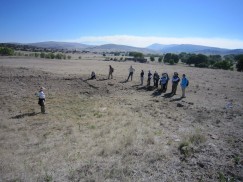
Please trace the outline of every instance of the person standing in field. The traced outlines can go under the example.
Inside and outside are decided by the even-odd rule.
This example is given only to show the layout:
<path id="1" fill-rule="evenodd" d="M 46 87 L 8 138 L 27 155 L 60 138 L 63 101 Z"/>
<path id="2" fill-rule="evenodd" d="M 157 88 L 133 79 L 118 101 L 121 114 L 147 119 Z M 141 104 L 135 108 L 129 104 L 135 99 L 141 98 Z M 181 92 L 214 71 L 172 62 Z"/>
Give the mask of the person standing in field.
<path id="1" fill-rule="evenodd" d="M 150 86 L 151 81 L 152 77 L 152 74 L 149 69 L 148 75 L 147 86 Z"/>
<path id="2" fill-rule="evenodd" d="M 143 85 L 144 77 L 144 72 L 145 71 L 141 70 L 140 77 L 141 81 L 141 85 Z"/>
<path id="3" fill-rule="evenodd" d="M 41 113 L 44 114 L 45 114 L 45 97 L 44 90 L 45 88 L 44 87 L 40 87 L 40 89 L 38 93 L 35 94 L 39 97 L 38 105 L 39 104 L 41 107 Z"/>
<path id="4" fill-rule="evenodd" d="M 164 93 L 165 93 L 167 89 L 167 86 L 169 79 L 168 75 L 165 73 L 163 73 L 161 79 L 160 78 L 161 92 Z"/>
<path id="5" fill-rule="evenodd" d="M 114 69 L 110 64 L 109 67 L 109 72 L 108 79 L 111 79 L 109 78 L 113 79 L 113 75 L 112 75 L 114 71 Z"/>
<path id="6" fill-rule="evenodd" d="M 186 87 L 188 87 L 189 83 L 188 79 L 187 79 L 185 74 L 182 75 L 182 80 L 180 86 L 181 84 L 182 92 L 182 97 L 180 98 L 185 98 L 186 97 L 185 94 Z"/>
<path id="7" fill-rule="evenodd" d="M 153 74 L 154 87 L 158 88 L 158 84 L 160 77 L 159 79 L 159 75 L 155 70 L 154 76 Z"/>
<path id="8" fill-rule="evenodd" d="M 172 90 L 171 95 L 176 95 L 177 88 L 178 84 L 180 81 L 180 79 L 177 72 L 174 72 L 174 74 L 172 80 Z"/>
<path id="9" fill-rule="evenodd" d="M 135 69 L 131 66 L 130 65 L 129 71 L 129 75 L 127 79 L 127 82 L 131 76 L 131 80 L 132 82 L 133 74 L 135 71 Z"/>

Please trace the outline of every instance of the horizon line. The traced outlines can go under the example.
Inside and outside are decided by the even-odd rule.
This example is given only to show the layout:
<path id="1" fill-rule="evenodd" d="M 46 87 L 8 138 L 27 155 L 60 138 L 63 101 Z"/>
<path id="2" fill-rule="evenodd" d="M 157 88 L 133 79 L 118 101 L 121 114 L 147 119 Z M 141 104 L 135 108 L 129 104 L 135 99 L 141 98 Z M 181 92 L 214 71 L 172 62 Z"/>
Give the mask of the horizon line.
<path id="1" fill-rule="evenodd" d="M 169 37 L 149 36 L 145 36 L 123 35 L 109 35 L 107 36 L 82 36 L 78 38 L 74 39 L 67 39 L 63 41 L 66 42 L 73 42 L 91 45 L 98 45 L 111 44 L 124 45 L 142 48 L 145 48 L 153 44 L 161 44 L 163 45 L 180 44 L 178 45 L 187 44 L 205 46 L 211 47 L 215 47 L 224 49 L 243 49 L 243 40 L 234 39 L 218 38 L 214 37 L 214 38 L 189 37 Z"/>

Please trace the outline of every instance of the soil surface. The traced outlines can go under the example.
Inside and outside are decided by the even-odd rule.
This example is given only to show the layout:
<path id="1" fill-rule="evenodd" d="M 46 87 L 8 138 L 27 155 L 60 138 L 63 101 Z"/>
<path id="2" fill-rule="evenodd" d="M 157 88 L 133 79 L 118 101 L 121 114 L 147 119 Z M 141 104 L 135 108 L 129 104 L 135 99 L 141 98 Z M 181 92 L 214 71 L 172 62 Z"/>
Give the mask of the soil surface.
<path id="1" fill-rule="evenodd" d="M 145 64 L 130 62 L 123 62 L 101 61 L 97 57 L 82 60 L 55 60 L 15 58 L 0 58 L 0 65 L 0 181 L 213 181 L 231 180 L 243 182 L 243 74 L 239 72 L 208 69 L 200 69 L 186 66 L 181 64 L 173 66 L 161 64 Z M 171 78 L 174 71 L 178 72 L 180 77 L 185 72 L 190 82 L 189 86 L 186 90 L 186 98 L 181 99 L 181 89 L 178 85 L 177 95 L 171 97 L 171 81 L 166 93 L 161 93 L 159 89 L 153 87 L 141 86 L 139 76 L 142 68 L 145 72 L 145 84 L 148 71 L 167 72 Z M 45 87 L 46 101 L 46 114 L 41 114 L 38 99 L 35 94 L 41 86 Z M 132 81 L 126 81 L 128 74 L 128 68 L 132 65 L 136 70 Z M 107 79 L 110 64 L 115 68 L 113 79 Z M 91 71 L 95 71 L 97 75 L 97 80 L 89 80 Z"/>

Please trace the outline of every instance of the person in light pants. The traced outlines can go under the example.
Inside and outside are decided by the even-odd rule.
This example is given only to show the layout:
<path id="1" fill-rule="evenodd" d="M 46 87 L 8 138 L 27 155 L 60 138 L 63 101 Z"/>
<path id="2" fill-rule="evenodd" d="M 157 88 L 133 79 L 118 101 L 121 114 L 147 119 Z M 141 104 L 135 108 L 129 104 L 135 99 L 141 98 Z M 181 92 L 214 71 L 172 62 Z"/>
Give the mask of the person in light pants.
<path id="1" fill-rule="evenodd" d="M 188 87 L 189 83 L 188 79 L 187 79 L 185 74 L 183 74 L 182 77 L 181 83 L 182 93 L 182 97 L 180 98 L 185 98 L 186 97 L 185 94 L 186 87 Z"/>

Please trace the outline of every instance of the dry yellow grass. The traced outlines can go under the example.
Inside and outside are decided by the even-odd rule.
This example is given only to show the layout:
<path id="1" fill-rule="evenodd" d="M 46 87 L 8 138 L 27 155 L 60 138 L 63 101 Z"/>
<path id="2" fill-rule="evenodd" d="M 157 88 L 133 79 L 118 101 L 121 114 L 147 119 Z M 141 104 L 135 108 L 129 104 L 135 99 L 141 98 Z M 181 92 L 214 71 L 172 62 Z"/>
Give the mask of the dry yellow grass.
<path id="1" fill-rule="evenodd" d="M 58 60 L 22 59 L 0 59 L 1 69 L 1 93 L 0 148 L 0 180 L 5 181 L 184 181 L 196 181 L 201 178 L 206 181 L 213 181 L 217 180 L 219 172 L 227 172 L 230 168 L 226 156 L 235 153 L 242 159 L 242 127 L 240 123 L 242 116 L 242 77 L 241 73 L 226 71 L 191 68 L 183 65 L 173 66 L 153 64 L 106 62 L 95 60 L 95 56 L 85 60 L 70 60 L 62 61 Z M 139 86 L 139 73 L 141 69 L 162 72 L 166 71 L 171 75 L 175 71 L 187 74 L 190 80 L 190 86 L 187 93 L 188 97 L 183 100 L 179 100 L 180 87 L 177 95 L 172 98 L 165 98 L 160 95 L 156 96 L 153 91 L 149 91 Z M 193 143 L 205 138 L 202 144 L 203 148 L 198 147 L 197 152 L 187 158 L 187 162 L 181 160 L 182 155 L 178 149 L 185 136 L 192 136 Z M 47 115 L 39 114 L 37 99 L 34 95 L 40 85 L 45 86 L 47 98 L 46 103 Z M 136 70 L 133 82 L 122 82 L 128 77 L 128 68 L 132 64 Z M 109 63 L 115 68 L 114 80 L 106 80 Z M 84 81 L 93 69 L 98 73 L 98 80 Z M 234 108 L 230 110 L 225 110 L 224 106 L 229 99 L 233 102 Z M 236 166 L 232 171 L 236 177 L 240 179 L 241 175 Z M 200 134 L 191 135 L 200 127 Z M 225 163 L 223 171 L 222 170 L 222 159 Z M 233 142 L 228 142 L 229 137 L 233 138 Z M 177 103 L 181 103 L 183 107 L 177 107 Z M 239 141 L 236 147 L 234 141 Z M 171 84 L 166 92 L 170 91 Z"/>

